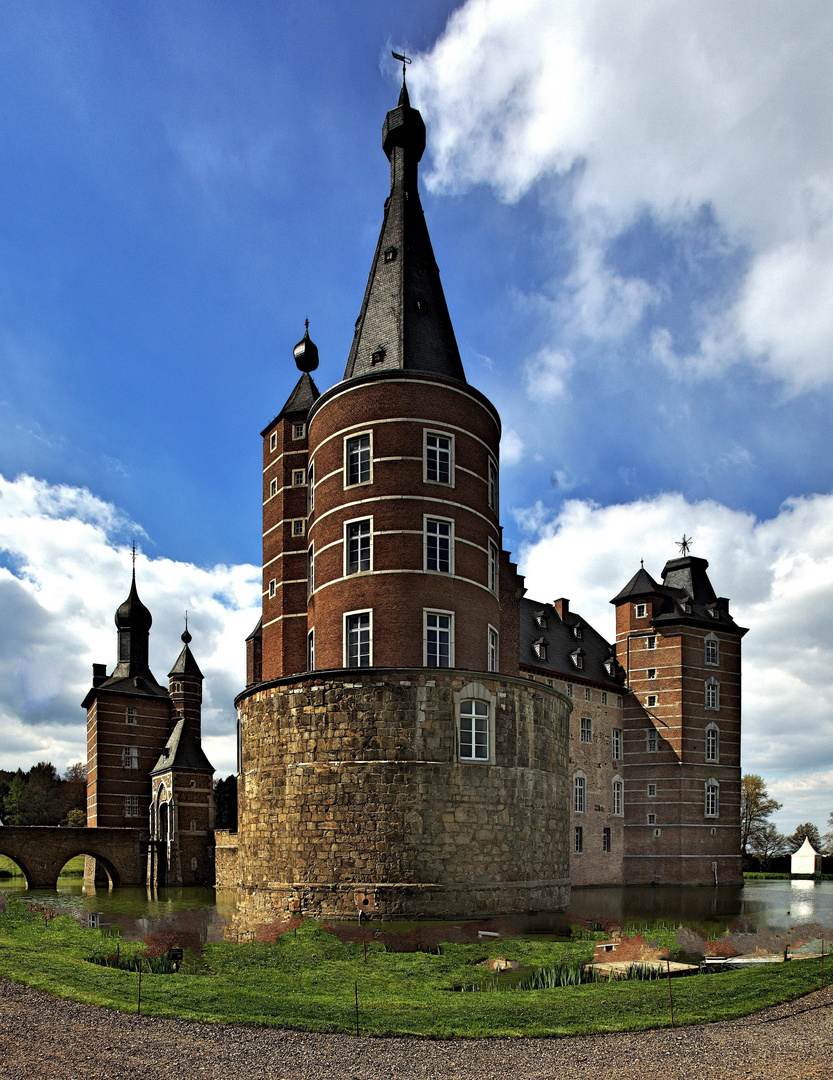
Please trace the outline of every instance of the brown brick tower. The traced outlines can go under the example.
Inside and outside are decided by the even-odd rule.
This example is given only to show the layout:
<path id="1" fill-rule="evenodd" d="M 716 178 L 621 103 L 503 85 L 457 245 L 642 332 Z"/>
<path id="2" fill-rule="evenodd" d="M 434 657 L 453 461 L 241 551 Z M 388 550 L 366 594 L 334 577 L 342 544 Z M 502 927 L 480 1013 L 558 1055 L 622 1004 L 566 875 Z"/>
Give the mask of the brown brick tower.
<path id="1" fill-rule="evenodd" d="M 391 189 L 343 381 L 320 396 L 309 374 L 317 365 L 317 351 L 306 333 L 294 352 L 302 376 L 285 406 L 264 432 L 264 617 L 247 642 L 249 687 L 237 698 L 240 729 L 239 844 L 236 870 L 225 861 L 220 886 L 237 885 L 242 926 L 298 911 L 335 916 L 470 915 L 562 907 L 568 898 L 567 697 L 518 677 L 518 604 L 524 586 L 502 545 L 498 511 L 500 419 L 492 403 L 467 384 L 419 199 L 417 167 L 425 146 L 425 127 L 404 86 L 397 107 L 386 115 L 382 145 L 391 165 Z"/>
<path id="2" fill-rule="evenodd" d="M 747 631 L 731 619 L 728 599 L 717 597 L 707 576 L 707 560 L 686 555 L 665 564 L 660 585 L 642 567 L 612 602 L 616 608 L 616 649 L 631 692 L 624 697 L 625 858 L 623 875 L 627 884 L 741 884 L 740 833 L 741 638 Z"/>

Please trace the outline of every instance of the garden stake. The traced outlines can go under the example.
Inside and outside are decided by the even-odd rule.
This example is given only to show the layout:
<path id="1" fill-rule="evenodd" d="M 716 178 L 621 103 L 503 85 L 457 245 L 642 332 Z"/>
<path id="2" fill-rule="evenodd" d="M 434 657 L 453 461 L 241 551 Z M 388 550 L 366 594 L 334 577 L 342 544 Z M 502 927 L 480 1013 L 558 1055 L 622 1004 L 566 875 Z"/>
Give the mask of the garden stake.
<path id="1" fill-rule="evenodd" d="M 674 1028 L 673 1006 L 673 1002 L 670 969 L 670 960 L 666 958 L 669 995 L 671 1023 L 671 1027 Z"/>
<path id="2" fill-rule="evenodd" d="M 357 981 L 354 982 L 355 1002 L 356 1028 L 356 1035 L 359 1036 L 359 1017 L 358 996 Z"/>
<path id="3" fill-rule="evenodd" d="M 141 957 L 139 963 L 138 981 L 137 1002 L 137 1016 L 141 1016 L 141 991 L 142 969 L 143 966 Z"/>
<path id="4" fill-rule="evenodd" d="M 821 989 L 825 988 L 824 987 L 824 940 L 822 937 L 821 942 Z"/>

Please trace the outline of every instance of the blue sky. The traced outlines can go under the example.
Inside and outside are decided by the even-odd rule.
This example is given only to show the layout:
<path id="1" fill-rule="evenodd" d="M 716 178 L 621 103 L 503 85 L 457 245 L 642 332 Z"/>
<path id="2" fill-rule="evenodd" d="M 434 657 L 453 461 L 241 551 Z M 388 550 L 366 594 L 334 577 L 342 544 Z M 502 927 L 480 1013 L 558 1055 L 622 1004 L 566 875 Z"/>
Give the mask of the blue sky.
<path id="1" fill-rule="evenodd" d="M 259 432 L 283 404 L 297 377 L 291 354 L 307 316 L 323 362 L 315 378 L 322 389 L 341 378 L 378 230 L 389 179 L 379 133 L 400 79 L 389 49 L 409 51 L 412 99 L 429 124 L 422 200 L 468 377 L 500 406 L 504 424 L 502 503 L 507 546 L 521 559 L 534 595 L 566 595 L 609 635 L 608 600 L 644 559 L 656 577 L 683 531 L 695 536 L 694 552 L 711 559 L 713 582 L 747 624 L 748 769 L 763 772 L 798 819 L 824 824 L 833 769 L 833 727 L 826 693 L 833 642 L 827 616 L 833 595 L 830 424 L 833 371 L 833 107 L 829 83 L 833 13 L 823 4 L 712 2 L 648 2 L 633 9 L 604 0 L 469 0 L 465 3 L 141 3 L 134 6 L 30 0 L 0 10 L 0 472 L 7 483 L 0 539 L 0 582 L 18 619 L 0 640 L 16 691 L 0 703 L 15 731 L 8 757 L 76 756 L 78 709 L 94 647 L 111 651 L 109 618 L 126 589 L 119 575 L 130 539 L 139 538 L 163 668 L 181 609 L 205 610 L 207 651 L 217 671 L 212 734 L 225 765 L 230 698 L 240 682 L 233 638 L 254 609 L 259 542 Z M 79 537 L 100 546 L 99 572 L 64 585 L 78 640 L 60 689 L 33 691 L 60 641 L 52 558 L 71 568 Z"/>

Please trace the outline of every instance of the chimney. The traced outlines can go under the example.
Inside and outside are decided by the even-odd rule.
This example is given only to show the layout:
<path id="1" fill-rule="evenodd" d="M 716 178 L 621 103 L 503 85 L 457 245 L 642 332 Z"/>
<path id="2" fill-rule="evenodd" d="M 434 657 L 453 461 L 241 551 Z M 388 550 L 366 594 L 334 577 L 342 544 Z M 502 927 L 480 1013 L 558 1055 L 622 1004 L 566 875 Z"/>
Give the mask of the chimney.
<path id="1" fill-rule="evenodd" d="M 92 687 L 95 688 L 101 685 L 107 679 L 106 668 L 106 664 L 95 663 L 92 665 L 93 669 Z"/>
<path id="2" fill-rule="evenodd" d="M 553 601 L 553 606 L 556 612 L 562 621 L 562 622 L 566 621 L 569 616 L 569 600 L 566 598 L 561 598 Z"/>

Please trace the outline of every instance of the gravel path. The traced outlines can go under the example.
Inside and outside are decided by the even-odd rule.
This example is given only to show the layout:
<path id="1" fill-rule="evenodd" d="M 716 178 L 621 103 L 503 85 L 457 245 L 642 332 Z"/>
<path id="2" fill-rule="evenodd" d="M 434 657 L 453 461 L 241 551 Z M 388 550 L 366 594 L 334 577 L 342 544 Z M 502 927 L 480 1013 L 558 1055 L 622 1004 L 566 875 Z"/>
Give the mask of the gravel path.
<path id="1" fill-rule="evenodd" d="M 741 1020 L 681 1029 L 561 1039 L 505 1039 L 432 1041 L 417 1039 L 373 1039 L 191 1023 L 132 1016 L 68 1002 L 0 978 L 0 1076 L 5 1080 L 168 1080 L 184 1073 L 191 1080 L 410 1080 L 469 1080 L 505 1080 L 510 1073 L 522 1080 L 655 1080 L 686 1080 L 708 1078 L 803 1080 L 833 1078 L 833 987 Z"/>

